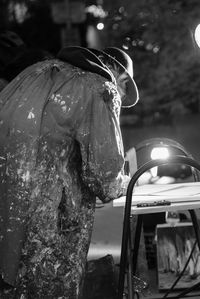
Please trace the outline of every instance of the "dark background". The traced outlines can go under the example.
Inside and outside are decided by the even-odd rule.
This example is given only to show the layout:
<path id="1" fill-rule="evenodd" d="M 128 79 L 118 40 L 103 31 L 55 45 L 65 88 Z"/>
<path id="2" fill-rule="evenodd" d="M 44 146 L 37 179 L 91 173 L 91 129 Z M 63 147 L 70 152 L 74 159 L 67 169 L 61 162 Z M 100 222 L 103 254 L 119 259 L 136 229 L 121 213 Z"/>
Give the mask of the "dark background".
<path id="1" fill-rule="evenodd" d="M 0 0 L 0 30 L 15 30 L 29 47 L 39 47 L 52 53 L 56 54 L 62 46 L 69 45 L 92 46 L 98 48 L 109 46 L 117 46 L 125 50 L 133 58 L 135 78 L 140 92 L 140 101 L 136 106 L 130 109 L 123 109 L 121 115 L 121 123 L 122 127 L 143 128 L 151 126 L 169 126 L 173 132 L 172 137 L 179 138 L 173 129 L 180 118 L 185 123 L 194 115 L 198 121 L 200 106 L 199 94 L 200 78 L 200 51 L 194 39 L 194 31 L 200 20 L 200 0 L 167 0 L 163 1 L 151 0 L 95 0 L 91 1 L 75 0 Z M 96 26 L 101 21 L 104 25 L 104 30 L 97 30 Z M 127 142 L 127 147 L 132 146 L 132 142 Z M 198 129 L 195 124 L 193 130 Z M 190 136 L 195 132 L 191 131 Z M 55 7 L 57 12 L 55 17 Z"/>

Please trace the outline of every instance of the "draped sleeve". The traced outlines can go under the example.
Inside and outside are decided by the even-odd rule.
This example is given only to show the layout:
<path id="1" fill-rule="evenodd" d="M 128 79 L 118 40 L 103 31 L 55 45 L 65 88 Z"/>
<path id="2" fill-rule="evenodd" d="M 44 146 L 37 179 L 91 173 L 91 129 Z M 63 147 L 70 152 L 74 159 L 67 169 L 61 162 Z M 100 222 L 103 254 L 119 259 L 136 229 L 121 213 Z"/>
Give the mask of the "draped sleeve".
<path id="1" fill-rule="evenodd" d="M 82 160 L 82 179 L 96 195 L 103 201 L 108 201 L 117 197 L 123 193 L 123 185 L 125 177 L 123 173 L 124 157 L 124 152 L 120 127 L 119 122 L 119 115 L 121 103 L 120 97 L 114 84 L 110 82 L 102 82 L 99 84 L 93 84 L 94 87 L 86 88 L 84 92 L 87 103 L 83 116 L 77 131 L 76 138 L 80 145 Z"/>

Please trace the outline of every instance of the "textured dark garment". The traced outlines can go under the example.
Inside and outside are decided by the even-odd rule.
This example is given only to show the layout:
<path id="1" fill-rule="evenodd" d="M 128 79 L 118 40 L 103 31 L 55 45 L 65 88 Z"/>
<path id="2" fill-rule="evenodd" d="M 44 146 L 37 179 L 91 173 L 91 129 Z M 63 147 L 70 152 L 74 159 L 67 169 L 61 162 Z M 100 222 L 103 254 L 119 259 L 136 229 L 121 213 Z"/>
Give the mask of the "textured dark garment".
<path id="1" fill-rule="evenodd" d="M 2 293 L 1 298 L 45 299 L 67 298 L 71 299 L 79 297 L 87 254 L 91 236 L 96 195 L 103 201 L 111 200 L 122 194 L 121 186 L 123 178 L 123 150 L 121 134 L 119 126 L 119 113 L 121 102 L 116 88 L 114 84 L 98 74 L 84 71 L 79 68 L 57 60 L 39 62 L 28 68 L 17 76 L 13 81 L 6 86 L 0 94 L 0 217 L 0 272 L 5 282 L 16 287 L 12 290 Z"/>

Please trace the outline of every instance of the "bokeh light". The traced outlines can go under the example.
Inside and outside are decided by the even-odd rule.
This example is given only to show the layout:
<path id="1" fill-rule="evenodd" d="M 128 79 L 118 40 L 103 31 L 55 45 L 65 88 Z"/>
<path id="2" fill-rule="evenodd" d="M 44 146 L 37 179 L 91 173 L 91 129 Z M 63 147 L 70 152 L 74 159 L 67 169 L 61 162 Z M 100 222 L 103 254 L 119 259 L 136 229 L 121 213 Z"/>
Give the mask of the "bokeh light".
<path id="1" fill-rule="evenodd" d="M 97 29 L 99 30 L 103 30 L 104 28 L 104 23 L 100 22 L 97 24 Z"/>
<path id="2" fill-rule="evenodd" d="M 200 48 L 200 24 L 198 24 L 195 30 L 194 35 L 195 41 L 199 48 Z"/>

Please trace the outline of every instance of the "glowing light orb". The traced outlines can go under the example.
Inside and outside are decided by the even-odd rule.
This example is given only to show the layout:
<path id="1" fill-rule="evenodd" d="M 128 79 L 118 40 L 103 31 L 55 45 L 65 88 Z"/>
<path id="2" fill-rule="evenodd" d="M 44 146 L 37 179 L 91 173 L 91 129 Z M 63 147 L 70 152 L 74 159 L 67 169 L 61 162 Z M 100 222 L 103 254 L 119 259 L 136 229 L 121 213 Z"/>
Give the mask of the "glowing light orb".
<path id="1" fill-rule="evenodd" d="M 195 41 L 199 48 L 200 48 L 200 24 L 198 24 L 195 30 L 194 35 Z"/>
<path id="2" fill-rule="evenodd" d="M 104 24 L 102 23 L 98 23 L 97 26 L 98 31 L 99 30 L 103 30 L 104 28 Z"/>

